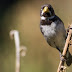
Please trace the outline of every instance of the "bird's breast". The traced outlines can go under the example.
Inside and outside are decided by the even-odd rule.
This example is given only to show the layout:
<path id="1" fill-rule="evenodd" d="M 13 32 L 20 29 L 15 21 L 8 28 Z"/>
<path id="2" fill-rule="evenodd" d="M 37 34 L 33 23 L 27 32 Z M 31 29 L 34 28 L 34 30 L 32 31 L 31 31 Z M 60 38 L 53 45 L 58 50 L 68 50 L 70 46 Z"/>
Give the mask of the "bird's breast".
<path id="1" fill-rule="evenodd" d="M 65 42 L 65 35 L 64 37 L 65 32 L 64 29 L 63 24 L 58 24 L 58 25 L 54 22 L 52 22 L 51 25 L 40 25 L 41 29 L 41 31 L 43 34 L 45 38 L 49 45 L 55 48 L 57 47 L 61 49 L 59 50 L 62 50 L 64 46 Z"/>
<path id="2" fill-rule="evenodd" d="M 40 26 L 41 30 L 41 31 L 45 37 L 51 37 L 55 35 L 56 34 L 55 30 L 56 32 L 56 25 L 53 21 L 51 24 L 52 25 L 42 25 Z"/>

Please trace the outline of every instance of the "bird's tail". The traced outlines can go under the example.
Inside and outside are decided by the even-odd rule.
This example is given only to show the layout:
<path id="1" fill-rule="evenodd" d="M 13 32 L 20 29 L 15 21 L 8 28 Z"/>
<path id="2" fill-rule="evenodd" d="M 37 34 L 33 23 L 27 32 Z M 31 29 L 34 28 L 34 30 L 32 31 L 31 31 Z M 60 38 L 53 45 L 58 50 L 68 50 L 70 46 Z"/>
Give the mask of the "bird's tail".
<path id="1" fill-rule="evenodd" d="M 67 58 L 66 61 L 67 66 L 70 66 L 72 62 L 72 56 L 69 51 L 67 51 L 66 58 Z"/>

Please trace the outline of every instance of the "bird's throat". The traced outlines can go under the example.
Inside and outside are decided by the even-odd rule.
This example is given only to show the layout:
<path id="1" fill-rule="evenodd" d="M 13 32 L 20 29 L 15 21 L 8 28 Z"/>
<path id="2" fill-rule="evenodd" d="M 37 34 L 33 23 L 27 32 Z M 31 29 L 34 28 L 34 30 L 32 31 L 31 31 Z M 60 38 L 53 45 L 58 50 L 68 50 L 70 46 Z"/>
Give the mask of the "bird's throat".
<path id="1" fill-rule="evenodd" d="M 47 17 L 41 16 L 41 20 L 47 20 L 52 19 L 56 16 Z"/>

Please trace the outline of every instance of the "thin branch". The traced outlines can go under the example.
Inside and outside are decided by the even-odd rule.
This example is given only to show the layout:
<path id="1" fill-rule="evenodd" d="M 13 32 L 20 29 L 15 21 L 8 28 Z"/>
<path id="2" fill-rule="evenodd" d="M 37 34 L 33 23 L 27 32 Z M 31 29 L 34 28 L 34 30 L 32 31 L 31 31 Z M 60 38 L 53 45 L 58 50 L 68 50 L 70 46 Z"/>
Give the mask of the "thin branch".
<path id="1" fill-rule="evenodd" d="M 20 48 L 20 52 L 22 57 L 26 56 L 27 48 L 26 46 L 21 46 Z"/>
<path id="2" fill-rule="evenodd" d="M 16 72 L 20 72 L 20 43 L 19 36 L 19 32 L 17 30 L 14 30 L 10 31 L 10 36 L 12 39 L 14 35 L 15 44 L 16 50 Z"/>
<path id="3" fill-rule="evenodd" d="M 67 49 L 70 41 L 70 39 L 72 32 L 72 25 L 71 23 L 68 34 L 64 48 L 62 55 L 63 55 L 62 58 L 63 59 L 65 59 L 65 57 L 64 57 L 66 54 Z M 64 63 L 65 61 L 60 60 L 60 61 L 57 72 L 65 72 L 63 71 L 65 67 L 64 68 Z"/>

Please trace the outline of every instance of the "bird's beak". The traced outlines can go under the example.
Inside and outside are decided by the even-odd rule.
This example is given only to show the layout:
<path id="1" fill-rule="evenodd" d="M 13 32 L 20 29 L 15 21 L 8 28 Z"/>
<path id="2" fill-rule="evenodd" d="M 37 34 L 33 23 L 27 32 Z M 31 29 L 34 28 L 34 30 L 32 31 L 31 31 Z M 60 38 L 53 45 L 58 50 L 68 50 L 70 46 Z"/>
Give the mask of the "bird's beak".
<path id="1" fill-rule="evenodd" d="M 44 6 L 43 13 L 48 12 L 49 12 L 49 10 L 47 6 L 45 8 Z"/>

